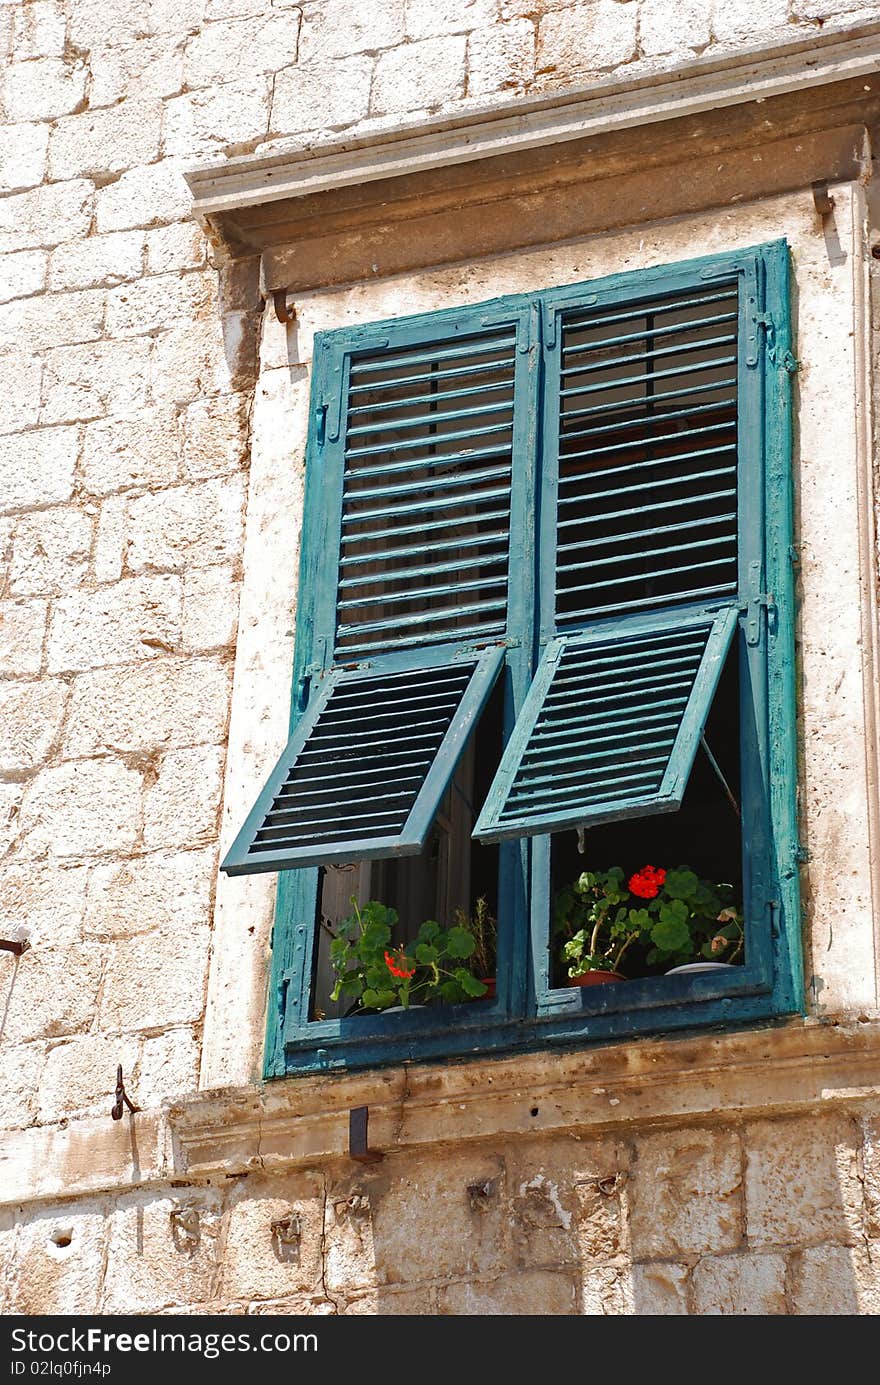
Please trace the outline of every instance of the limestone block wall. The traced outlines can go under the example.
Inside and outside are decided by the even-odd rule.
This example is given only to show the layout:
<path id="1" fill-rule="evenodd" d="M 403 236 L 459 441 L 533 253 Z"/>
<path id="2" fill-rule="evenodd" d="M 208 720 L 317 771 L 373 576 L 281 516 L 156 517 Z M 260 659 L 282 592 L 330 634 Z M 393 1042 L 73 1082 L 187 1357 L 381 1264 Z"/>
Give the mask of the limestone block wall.
<path id="1" fill-rule="evenodd" d="M 460 112 L 500 97 L 675 70 L 725 52 L 757 52 L 878 21 L 880 5 L 836 0 L 365 0 L 0 0 L 0 709 L 0 932 L 26 922 L 35 944 L 21 959 L 0 952 L 0 1128 L 20 1139 L 42 1130 L 62 1143 L 107 1121 L 117 1062 L 145 1111 L 198 1086 L 215 902 L 218 839 L 235 653 L 254 641 L 254 627 L 237 623 L 254 410 L 286 420 L 289 394 L 255 396 L 260 307 L 255 265 L 219 266 L 192 218 L 182 170 L 197 161 L 369 130 L 433 112 Z M 98 1199 L 3 1201 L 0 1309 L 158 1311 L 169 1305 L 307 1304 L 311 1311 L 400 1311 L 407 1300 L 421 1311 L 592 1311 L 650 1311 L 653 1302 L 697 1312 L 742 1302 L 743 1274 L 778 1312 L 807 1303 L 816 1265 L 842 1285 L 852 1265 L 858 1306 L 877 1302 L 865 1237 L 876 1237 L 880 1192 L 863 1180 L 876 1136 L 873 1125 L 785 1126 L 827 1173 L 843 1147 L 849 1170 L 838 1213 L 814 1237 L 805 1211 L 787 1227 L 756 1231 L 759 1205 L 747 1192 L 752 1146 L 741 1132 L 688 1133 L 584 1151 L 562 1138 L 461 1157 L 397 1155 L 362 1189 L 332 1163 L 278 1186 L 243 1177 L 225 1189 L 107 1191 Z M 638 1212 L 669 1155 L 663 1139 L 683 1139 L 706 1200 L 705 1219 L 651 1241 Z M 450 1184 L 495 1183 L 485 1203 L 455 1203 L 466 1258 L 433 1265 L 412 1260 Z M 302 1247 L 253 1262 L 249 1243 L 290 1202 L 303 1209 Z M 176 1201 L 196 1201 L 202 1229 L 194 1242 L 170 1219 Z M 398 1209 L 376 1230 L 363 1201 Z M 240 1040 L 255 1055 L 262 1040 L 256 1024 Z M 364 1259 L 365 1223 L 382 1248 Z M 712 1193 L 715 1160 L 727 1192 Z M 263 657 L 290 660 L 283 644 Z"/>

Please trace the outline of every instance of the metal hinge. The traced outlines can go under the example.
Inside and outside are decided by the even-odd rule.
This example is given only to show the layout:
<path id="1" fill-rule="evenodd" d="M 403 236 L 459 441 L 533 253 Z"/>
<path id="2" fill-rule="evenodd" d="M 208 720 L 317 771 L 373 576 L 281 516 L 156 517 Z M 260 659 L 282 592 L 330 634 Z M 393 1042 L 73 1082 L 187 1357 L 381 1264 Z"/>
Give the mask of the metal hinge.
<path id="1" fill-rule="evenodd" d="M 297 682 L 297 702 L 300 710 L 305 710 L 309 700 L 312 677 L 322 672 L 322 663 L 312 662 L 304 668 Z"/>
<path id="2" fill-rule="evenodd" d="M 798 841 L 793 852 L 795 861 L 800 864 L 808 863 L 811 859 L 811 850 Z"/>
<path id="3" fill-rule="evenodd" d="M 771 314 L 760 312 L 754 314 L 753 320 L 755 331 L 749 336 L 749 349 L 745 363 L 750 367 L 756 366 L 758 361 L 757 330 L 763 328 L 766 338 L 767 357 L 771 364 L 780 366 L 789 374 L 797 373 L 800 364 L 788 347 L 780 351 L 777 340 L 775 323 Z"/>
<path id="4" fill-rule="evenodd" d="M 745 631 L 746 643 L 750 646 L 757 646 L 760 641 L 762 610 L 768 612 L 776 607 L 773 594 L 762 591 L 763 579 L 762 564 L 760 560 L 754 560 L 749 563 L 748 600 L 740 609 L 746 613 Z"/>

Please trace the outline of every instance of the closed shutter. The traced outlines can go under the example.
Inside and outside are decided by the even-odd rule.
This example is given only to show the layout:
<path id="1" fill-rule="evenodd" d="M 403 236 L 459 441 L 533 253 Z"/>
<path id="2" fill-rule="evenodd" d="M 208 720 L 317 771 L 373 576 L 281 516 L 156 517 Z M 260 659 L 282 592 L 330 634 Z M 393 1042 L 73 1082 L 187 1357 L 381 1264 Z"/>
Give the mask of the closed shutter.
<path id="1" fill-rule="evenodd" d="M 736 272 L 726 278 L 688 283 L 674 291 L 578 303 L 555 310 L 549 320 L 545 406 L 547 411 L 545 507 L 541 552 L 544 655 L 473 834 L 481 841 L 534 834 L 674 809 L 679 806 L 738 616 L 738 412 L 740 283 Z"/>
<path id="2" fill-rule="evenodd" d="M 524 407 L 534 354 L 529 352 L 529 309 L 489 313 L 436 314 L 433 323 L 319 338 L 313 399 L 315 422 L 309 461 L 310 502 L 321 514 L 309 552 L 304 550 L 301 580 L 312 602 L 298 623 L 302 693 L 306 709 L 222 867 L 233 874 L 420 852 L 464 747 L 501 667 L 508 628 L 508 586 L 512 513 L 523 508 L 523 479 L 534 463 L 523 455 L 529 426 Z M 516 453 L 519 481 L 511 484 Z"/>

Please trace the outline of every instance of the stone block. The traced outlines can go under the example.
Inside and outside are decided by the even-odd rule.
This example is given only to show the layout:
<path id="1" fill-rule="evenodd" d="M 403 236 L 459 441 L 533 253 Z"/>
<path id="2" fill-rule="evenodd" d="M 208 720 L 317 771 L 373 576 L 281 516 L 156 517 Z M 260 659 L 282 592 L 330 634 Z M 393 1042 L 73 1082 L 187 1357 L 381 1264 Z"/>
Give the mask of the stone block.
<path id="1" fill-rule="evenodd" d="M 4 100 L 6 116 L 10 123 L 53 119 L 81 109 L 84 103 L 88 69 L 82 58 L 68 60 L 62 57 L 47 57 L 31 61 L 11 64 L 5 69 Z"/>
<path id="2" fill-rule="evenodd" d="M 166 153 L 191 159 L 214 152 L 218 145 L 238 144 L 261 140 L 266 136 L 271 98 L 272 78 L 260 76 L 244 82 L 232 83 L 187 93 L 170 99 L 165 104 L 164 146 Z"/>
<path id="3" fill-rule="evenodd" d="M 197 400 L 187 409 L 184 418 L 184 446 L 183 451 L 184 473 L 188 479 L 199 480 L 244 469 L 248 459 L 248 396 L 241 394 L 231 394 L 204 400 Z"/>
<path id="4" fill-rule="evenodd" d="M 83 237 L 89 232 L 95 188 L 85 179 L 70 182 L 43 186 L 0 199 L 0 254 L 22 249 L 53 246 Z"/>
<path id="5" fill-rule="evenodd" d="M 240 557 L 243 540 L 244 487 L 240 475 L 167 490 L 133 500 L 129 506 L 128 518 L 129 534 L 126 559 L 129 571 L 164 570 L 216 565 Z"/>
<path id="6" fill-rule="evenodd" d="M 167 1198 L 138 1193 L 120 1198 L 110 1217 L 107 1262 L 101 1310 L 103 1314 L 152 1313 L 164 1308 L 201 1303 L 215 1296 L 223 1218 L 221 1199 L 213 1189 L 186 1188 Z"/>
<path id="7" fill-rule="evenodd" d="M 217 837 L 219 808 L 222 791 L 225 748 L 200 745 L 191 749 L 172 751 L 162 757 L 156 781 L 146 793 L 144 808 L 144 842 L 147 847 L 166 847 L 185 843 L 191 845 L 213 841 Z"/>
<path id="8" fill-rule="evenodd" d="M 56 427 L 28 433 L 21 436 L 0 437 L 0 508 L 9 512 L 66 501 L 72 496 L 80 433 L 76 428 Z"/>
<path id="9" fill-rule="evenodd" d="M 146 272 L 150 274 L 163 274 L 188 269 L 204 268 L 207 260 L 207 241 L 204 233 L 199 226 L 190 222 L 182 222 L 148 231 L 146 235 Z"/>
<path id="10" fill-rule="evenodd" d="M 21 299 L 8 303 L 0 309 L 0 331 L 7 347 L 22 353 L 30 351 L 47 351 L 57 347 L 97 341 L 103 334 L 105 294 L 102 289 Z"/>
<path id="11" fill-rule="evenodd" d="M 0 192 L 11 193 L 35 187 L 42 182 L 46 168 L 49 127 L 42 124 L 24 124 L 15 126 L 6 126 L 0 151 Z M 27 241 L 28 229 L 25 225 L 22 229 L 23 244 Z"/>
<path id="12" fill-rule="evenodd" d="M 297 1294 L 314 1293 L 322 1288 L 322 1246 L 324 1203 L 324 1187 L 321 1178 L 306 1172 L 265 1180 L 243 1180 L 231 1195 L 221 1291 L 230 1298 L 277 1299 Z M 273 1224 L 297 1219 L 288 1232 L 273 1231 Z"/>
<path id="13" fill-rule="evenodd" d="M 44 250 L 24 250 L 6 255 L 0 256 L 0 303 L 41 292 L 46 284 L 48 256 Z"/>
<path id="14" fill-rule="evenodd" d="M 575 76 L 614 69 L 635 58 L 638 6 L 635 0 L 591 0 L 542 15 L 539 23 L 536 65 L 539 74 L 552 74 L 554 81 L 562 81 Z"/>
<path id="15" fill-rule="evenodd" d="M 1 428 L 10 433 L 35 426 L 39 418 L 42 363 L 37 357 L 26 354 L 31 343 L 27 333 L 18 333 L 14 322 L 10 320 L 17 309 L 24 305 L 27 318 L 32 315 L 31 304 L 45 304 L 46 300 L 42 298 L 15 299 L 0 310 L 0 332 L 9 333 L 8 344 L 12 348 L 18 341 L 18 348 L 0 354 L 0 397 L 3 401 Z"/>
<path id="16" fill-rule="evenodd" d="M 11 1312 L 29 1315 L 53 1314 L 62 1315 L 95 1313 L 98 1309 L 101 1283 L 106 1215 L 103 1204 L 90 1202 L 48 1207 L 29 1208 L 26 1221 L 21 1225 L 16 1249 L 17 1271 L 10 1307 Z"/>
<path id="17" fill-rule="evenodd" d="M 158 101 L 139 101 L 133 99 L 103 110 L 91 110 L 59 120 L 53 129 L 49 147 L 49 176 L 54 180 L 84 176 L 104 178 L 108 174 L 122 173 L 139 164 L 149 164 L 159 156 L 162 121 L 162 104 Z"/>
<path id="18" fill-rule="evenodd" d="M 497 25 L 471 33 L 467 46 L 468 96 L 474 96 L 506 89 L 524 90 L 533 78 L 535 62 L 535 27 L 528 19 L 523 18 L 501 25 Z"/>
<path id="19" fill-rule="evenodd" d="M 177 160 L 164 159 L 157 163 L 132 169 L 122 174 L 118 181 L 98 190 L 95 204 L 96 228 L 99 233 L 136 227 L 149 227 L 180 220 L 189 214 L 191 202 L 189 191 Z"/>
<path id="20" fill-rule="evenodd" d="M 19 600 L 0 601 L 0 674 L 17 677 L 38 673 L 42 666 L 48 606 L 45 600 Z"/>
<path id="21" fill-rule="evenodd" d="M 118 1064 L 122 1065 L 130 1095 L 136 1100 L 136 1090 L 131 1081 L 139 1054 L 138 1041 L 126 1035 L 91 1033 L 76 1036 L 50 1046 L 39 1086 L 39 1123 L 50 1122 L 76 1115 L 109 1115 L 115 1098 L 116 1070 Z"/>
<path id="22" fill-rule="evenodd" d="M 499 17 L 499 0 L 407 0 L 406 11 L 406 34 L 411 39 L 421 39 L 437 35 L 456 34 L 493 25 Z"/>
<path id="23" fill-rule="evenodd" d="M 147 338 L 120 342 L 102 341 L 86 346 L 69 346 L 48 352 L 45 359 L 41 421 L 47 423 L 85 421 L 104 417 L 109 414 L 136 413 L 146 405 L 150 378 L 150 342 Z"/>
<path id="24" fill-rule="evenodd" d="M 20 783 L 0 783 L 0 855 L 6 855 L 17 839 L 19 832 L 19 816 L 25 785 Z"/>
<path id="25" fill-rule="evenodd" d="M 820 1118 L 757 1122 L 745 1128 L 744 1137 L 746 1152 L 745 1191 L 747 1226 L 750 1243 L 756 1247 L 785 1244 L 801 1245 L 828 1241 L 853 1243 L 863 1236 L 863 1199 L 858 1167 L 859 1141 L 856 1122 L 843 1115 Z"/>
<path id="26" fill-rule="evenodd" d="M 734 1249 L 742 1242 L 742 1187 L 741 1154 L 737 1136 L 728 1132 L 700 1129 L 652 1133 L 639 1139 L 627 1183 L 632 1254 L 634 1259 L 676 1259 L 683 1255 Z"/>
<path id="27" fill-rule="evenodd" d="M 69 690 L 61 680 L 46 680 L 34 682 L 0 682 L 0 771 L 7 774 L 31 771 L 45 760 L 59 735 Z"/>
<path id="28" fill-rule="evenodd" d="M 163 1034 L 143 1039 L 135 1086 L 138 1104 L 144 1109 L 156 1107 L 195 1091 L 197 1087 L 200 1052 L 199 1036 L 192 1026 L 170 1030 Z"/>
<path id="29" fill-rule="evenodd" d="M 131 38 L 124 47 L 104 45 L 91 49 L 89 63 L 92 78 L 89 93 L 89 107 L 93 109 L 110 106 L 126 100 L 171 97 L 182 90 L 184 49 L 182 43 L 170 44 L 152 37 Z"/>
<path id="30" fill-rule="evenodd" d="M 313 130 L 331 130 L 346 127 L 365 117 L 369 106 L 373 64 L 371 59 L 361 54 L 335 61 L 316 61 L 301 64 L 278 73 L 275 79 L 270 122 L 270 134 L 293 134 Z"/>
<path id="31" fill-rule="evenodd" d="M 516 1316 L 541 1316 L 574 1315 L 579 1311 L 577 1289 L 572 1275 L 548 1270 L 526 1270 L 489 1281 L 461 1282 L 450 1284 L 438 1290 L 439 1314 L 445 1315 Z"/>
<path id="32" fill-rule="evenodd" d="M 710 42 L 710 8 L 701 0 L 641 0 L 639 7 L 639 47 L 644 55 L 651 56 L 673 53 L 688 54 L 688 50 L 701 51 Z"/>
<path id="33" fill-rule="evenodd" d="M 880 1239 L 880 1116 L 871 1114 L 865 1118 L 864 1129 L 863 1157 L 865 1206 L 867 1225 L 867 1236 Z"/>
<path id="34" fill-rule="evenodd" d="M 370 1225 L 360 1239 L 371 1248 L 353 1282 L 347 1268 L 354 1265 L 348 1232 L 344 1219 L 326 1233 L 326 1284 L 331 1291 L 378 1283 L 414 1284 L 441 1279 L 490 1276 L 509 1267 L 513 1248 L 508 1201 L 510 1191 L 499 1156 L 485 1151 L 448 1152 L 409 1159 L 369 1184 Z M 493 1189 L 485 1200 L 469 1194 L 469 1189 L 487 1184 Z M 331 1196 L 335 1212 L 347 1201 L 334 1190 Z M 437 1225 L 444 1227 L 443 1237 L 436 1236 Z"/>
<path id="35" fill-rule="evenodd" d="M 787 1312 L 785 1296 L 785 1259 L 781 1254 L 755 1254 L 705 1256 L 695 1265 L 692 1275 L 695 1314 L 703 1315 L 782 1315 Z"/>
<path id="36" fill-rule="evenodd" d="M 79 585 L 87 570 L 91 551 L 93 523 L 89 515 L 73 509 L 55 509 L 22 516 L 16 526 L 10 565 L 10 592 L 15 596 L 62 594 Z"/>
<path id="37" fill-rule="evenodd" d="M 190 926 L 206 927 L 210 921 L 211 893 L 216 869 L 216 855 L 213 849 L 198 851 L 188 850 L 171 853 L 156 853 L 126 861 L 101 863 L 91 872 L 82 917 L 85 936 L 104 940 L 128 938 L 157 929 L 169 934 L 183 935 Z"/>
<path id="38" fill-rule="evenodd" d="M 243 332 L 253 333 L 253 324 L 241 321 L 242 334 L 237 341 L 226 341 L 233 349 L 232 359 L 227 357 L 223 334 L 230 331 L 230 318 L 225 318 L 223 332 L 214 317 L 187 323 L 160 334 L 154 341 L 151 370 L 151 386 L 153 395 L 160 407 L 187 405 L 199 397 L 219 394 L 242 387 L 251 380 L 255 348 L 253 335 L 248 339 Z M 237 320 L 231 325 L 234 333 L 239 324 Z"/>
<path id="39" fill-rule="evenodd" d="M 5 1020 L 4 1041 L 10 1044 L 44 1040 L 87 1031 L 94 1018 L 104 962 L 104 949 L 93 943 L 87 946 L 79 944 L 62 948 L 32 948 L 16 959 L 7 953 L 0 953 L 0 992 L 4 997 Z"/>
<path id="40" fill-rule="evenodd" d="M 0 867 L 0 925 L 13 928 L 25 924 L 30 928 L 34 947 L 41 946 L 56 948 L 73 944 L 81 939 L 88 867 L 78 866 L 60 866 L 53 862 L 16 861 Z"/>
<path id="41" fill-rule="evenodd" d="M 136 231 L 90 236 L 82 241 L 56 250 L 52 254 L 49 266 L 49 283 L 52 290 L 79 289 L 102 285 L 110 287 L 138 277 L 142 273 L 144 242 L 144 233 Z"/>
<path id="42" fill-rule="evenodd" d="M 799 1315 L 822 1316 L 877 1315 L 880 1311 L 880 1242 L 869 1240 L 860 1247 L 847 1247 L 836 1245 L 823 1245 L 796 1252 L 792 1255 L 790 1272 L 792 1312 Z"/>
<path id="43" fill-rule="evenodd" d="M 62 7 L 53 0 L 32 0 L 32 3 L 23 6 L 14 13 L 12 56 L 15 61 L 63 56 L 66 34 L 66 19 Z"/>
<path id="44" fill-rule="evenodd" d="M 621 1251 L 622 1215 L 615 1177 L 617 1170 L 616 1149 L 613 1141 L 582 1141 L 571 1137 L 527 1143 L 511 1151 L 507 1163 L 514 1240 L 519 1264 L 565 1264 L 575 1262 L 593 1263 L 616 1259 Z M 608 1188 L 607 1197 L 599 1188 Z"/>
<path id="45" fill-rule="evenodd" d="M 107 334 L 115 340 L 133 336 L 156 333 L 197 316 L 214 316 L 216 287 L 214 276 L 207 273 L 190 272 L 183 275 L 176 273 L 148 277 L 112 290 L 107 297 Z"/>
<path id="46" fill-rule="evenodd" d="M 364 51 L 374 52 L 403 42 L 405 36 L 404 13 L 406 0 L 373 0 L 369 7 L 361 10 L 352 7 L 347 0 L 319 0 L 303 6 L 302 21 L 298 56 L 300 62 L 340 59 Z"/>
<path id="47" fill-rule="evenodd" d="M 585 1316 L 614 1316 L 631 1315 L 634 1310 L 632 1281 L 629 1269 L 618 1266 L 601 1266 L 593 1268 L 583 1265 L 578 1289 L 579 1311 Z"/>
<path id="48" fill-rule="evenodd" d="M 742 43 L 753 42 L 759 32 L 763 38 L 774 31 L 789 30 L 789 13 L 791 0 L 715 0 L 712 6 L 711 25 L 713 37 L 719 42 Z M 825 15 L 831 7 L 827 4 L 822 4 L 822 11 Z M 859 0 L 853 0 L 854 6 Z"/>
<path id="49" fill-rule="evenodd" d="M 689 1313 L 687 1298 L 688 1266 L 681 1263 L 656 1261 L 648 1264 L 637 1264 L 632 1267 L 632 1283 L 633 1313 L 640 1316 L 685 1315 Z"/>
<path id="50" fill-rule="evenodd" d="M 72 762 L 43 770 L 28 788 L 21 808 L 21 830 L 25 855 L 39 859 L 48 856 L 61 857 L 97 856 L 133 847 L 140 829 L 142 776 L 118 761 L 97 759 Z"/>
<path id="51" fill-rule="evenodd" d="M 184 573 L 182 640 L 182 649 L 192 651 L 207 651 L 225 649 L 235 643 L 238 617 L 240 584 L 230 567 L 213 567 Z"/>
<path id="52" fill-rule="evenodd" d="M 426 39 L 386 51 L 377 60 L 370 101 L 371 115 L 382 115 L 398 112 L 435 111 L 464 95 L 466 36 L 454 36 Z"/>
<path id="53" fill-rule="evenodd" d="M 169 929 L 153 928 L 149 934 L 111 943 L 98 1019 L 102 1027 L 129 1032 L 198 1022 L 203 1016 L 205 980 L 210 933 L 208 927 L 195 925 L 189 919 L 184 927 Z"/>
<path id="54" fill-rule="evenodd" d="M 117 495 L 108 497 L 101 505 L 93 557 L 93 568 L 95 580 L 100 583 L 116 582 L 122 577 L 126 539 L 127 507 L 127 497 Z"/>
<path id="55" fill-rule="evenodd" d="M 218 660 L 166 658 L 128 668 L 108 668 L 82 674 L 75 683 L 66 729 L 65 754 L 73 759 L 111 752 L 156 752 L 182 746 L 219 744 L 223 740 L 228 713 L 231 670 Z"/>
<path id="56" fill-rule="evenodd" d="M 31 1124 L 35 1114 L 40 1076 L 45 1058 L 45 1044 L 38 1042 L 18 1045 L 3 1044 L 0 1048 L 0 1129 L 22 1128 Z"/>
<path id="57" fill-rule="evenodd" d="M 230 76 L 235 74 L 242 53 L 246 52 L 248 74 L 272 74 L 297 62 L 298 37 L 301 15 L 297 9 L 277 12 L 270 11 L 259 18 L 251 17 L 208 24 L 186 42 L 184 73 L 187 88 L 195 89 L 222 85 L 228 87 Z"/>
<path id="58" fill-rule="evenodd" d="M 425 1287 L 413 1290 L 382 1287 L 349 1297 L 340 1310 L 341 1314 L 348 1316 L 437 1316 L 437 1288 Z"/>
<path id="59" fill-rule="evenodd" d="M 151 33 L 163 36 L 168 34 L 179 35 L 182 31 L 191 32 L 197 28 L 207 19 L 228 17 L 224 14 L 214 15 L 211 11 L 211 0 L 149 0 L 149 28 Z M 250 0 L 251 8 L 250 12 L 263 12 L 266 8 L 264 0 L 258 6 Z"/>
<path id="60" fill-rule="evenodd" d="M 69 42 L 79 48 L 90 50 L 94 45 L 111 44 L 124 47 L 131 41 L 133 35 L 148 32 L 149 8 L 147 0 L 78 0 L 70 19 Z"/>
<path id="61" fill-rule="evenodd" d="M 88 424 L 85 428 L 82 467 L 84 487 L 92 494 L 103 495 L 130 488 L 169 486 L 179 479 L 179 461 L 181 449 L 180 431 L 175 413 L 171 410 L 151 408 L 129 417 L 103 419 Z"/>
<path id="62" fill-rule="evenodd" d="M 179 578 L 172 576 L 151 576 L 126 579 L 99 591 L 77 593 L 55 602 L 49 636 L 48 659 L 50 672 L 76 671 L 155 658 L 175 648 L 180 637 L 181 585 Z"/>

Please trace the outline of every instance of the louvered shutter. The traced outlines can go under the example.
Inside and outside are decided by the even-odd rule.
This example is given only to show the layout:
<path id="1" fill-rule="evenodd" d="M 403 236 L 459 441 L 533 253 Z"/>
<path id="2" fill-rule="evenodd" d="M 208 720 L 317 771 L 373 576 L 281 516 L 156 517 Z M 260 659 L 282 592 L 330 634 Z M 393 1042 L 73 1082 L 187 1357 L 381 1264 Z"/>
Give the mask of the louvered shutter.
<path id="1" fill-rule="evenodd" d="M 542 533 L 542 628 L 550 640 L 473 834 L 481 840 L 540 833 L 678 808 L 734 629 L 738 610 L 738 415 L 740 283 L 735 271 L 728 278 L 688 282 L 672 292 L 602 295 L 562 308 L 548 316 L 546 466 L 550 471 Z"/>
<path id="2" fill-rule="evenodd" d="M 521 405 L 530 367 L 528 310 L 436 314 L 421 325 L 328 334 L 317 342 L 314 438 L 310 452 L 307 505 L 318 515 L 301 571 L 311 602 L 298 621 L 303 689 L 312 693 L 305 712 L 222 866 L 232 874 L 418 852 L 503 661 L 508 625 L 508 573 L 512 508 L 523 505 L 521 484 L 511 485 L 515 452 L 523 453 L 527 425 Z M 306 640 L 312 658 L 301 657 Z M 520 474 L 530 466 L 520 455 Z"/>

